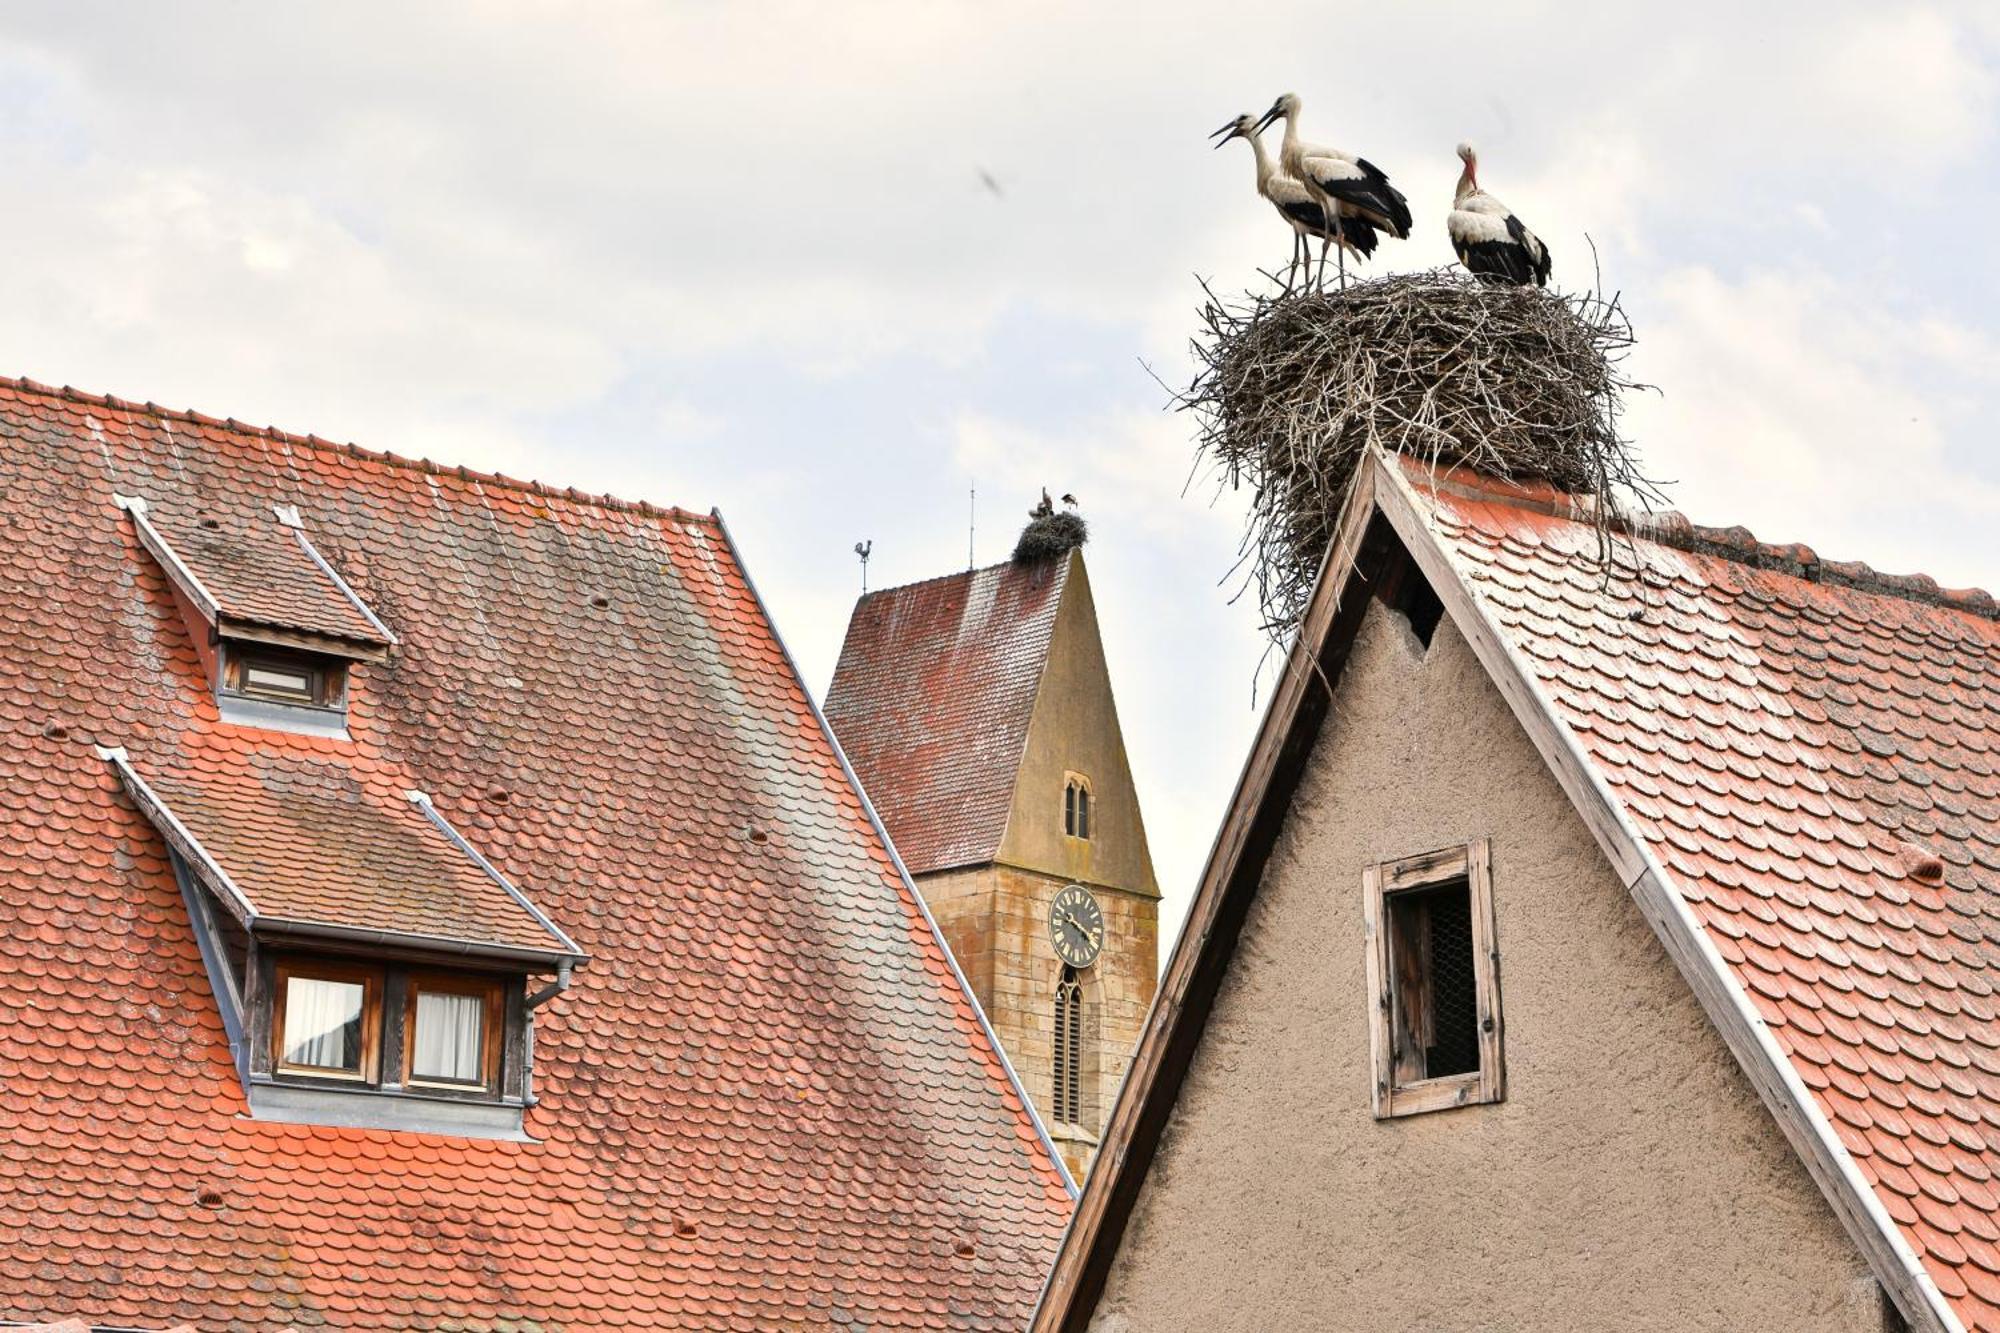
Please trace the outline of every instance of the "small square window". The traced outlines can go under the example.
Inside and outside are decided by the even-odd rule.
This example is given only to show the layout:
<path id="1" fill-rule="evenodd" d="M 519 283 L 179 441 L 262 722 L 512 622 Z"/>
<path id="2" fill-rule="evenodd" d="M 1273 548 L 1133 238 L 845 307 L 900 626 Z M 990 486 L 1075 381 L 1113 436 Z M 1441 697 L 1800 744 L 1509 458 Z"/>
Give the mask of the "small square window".
<path id="1" fill-rule="evenodd" d="M 231 646 L 225 664 L 224 687 L 231 692 L 250 698 L 309 707 L 329 707 L 339 705 L 345 671 L 337 664 L 309 654 L 259 647 Z"/>
<path id="2" fill-rule="evenodd" d="M 501 1034 L 504 1026 L 501 987 L 495 982 L 469 977 L 424 976 L 410 978 L 406 1010 L 408 1029 L 404 1044 L 407 1083 L 476 1090 L 493 1088 L 497 1080 Z"/>
<path id="3" fill-rule="evenodd" d="M 1368 868 L 1364 882 L 1374 1075 L 1373 1106 L 1378 1119 L 1504 1099 L 1500 1001 L 1488 843 L 1483 841 Z"/>
<path id="4" fill-rule="evenodd" d="M 274 1064 L 280 1072 L 366 1082 L 375 1081 L 381 983 L 380 974 L 372 969 L 330 964 L 280 963 L 275 972 Z"/>

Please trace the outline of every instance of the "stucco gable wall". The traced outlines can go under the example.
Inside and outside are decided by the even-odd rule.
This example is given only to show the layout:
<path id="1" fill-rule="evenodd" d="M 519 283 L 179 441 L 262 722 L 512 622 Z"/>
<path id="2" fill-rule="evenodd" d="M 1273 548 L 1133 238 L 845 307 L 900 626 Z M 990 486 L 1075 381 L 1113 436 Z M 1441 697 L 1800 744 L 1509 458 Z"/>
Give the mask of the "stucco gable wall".
<path id="1" fill-rule="evenodd" d="M 1880 1333 L 1883 1308 L 1866 1268 L 1464 643 L 1447 621 L 1424 661 L 1402 620 L 1377 606 L 1370 612 L 1112 1271 L 1093 1326 L 1107 1333 L 1156 1329 L 1805 1329 Z M 1364 864 L 1490 836 L 1506 1031 L 1507 1101 L 1379 1124 L 1371 1117 L 1360 890 Z"/>

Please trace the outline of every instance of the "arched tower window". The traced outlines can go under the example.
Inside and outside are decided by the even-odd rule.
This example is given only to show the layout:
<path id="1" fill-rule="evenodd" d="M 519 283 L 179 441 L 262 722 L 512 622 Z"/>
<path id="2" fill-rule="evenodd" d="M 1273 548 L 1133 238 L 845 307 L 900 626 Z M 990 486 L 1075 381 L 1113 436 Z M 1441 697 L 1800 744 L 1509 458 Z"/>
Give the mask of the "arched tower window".
<path id="1" fill-rule="evenodd" d="M 1062 1123 L 1081 1124 L 1084 1118 L 1082 1105 L 1084 1052 L 1083 995 L 1081 984 L 1074 967 L 1064 966 L 1055 995 L 1052 1094 L 1052 1118 Z"/>
<path id="2" fill-rule="evenodd" d="M 1066 775 L 1064 799 L 1064 831 L 1066 835 L 1083 839 L 1092 838 L 1093 802 L 1088 779 L 1074 773 Z"/>

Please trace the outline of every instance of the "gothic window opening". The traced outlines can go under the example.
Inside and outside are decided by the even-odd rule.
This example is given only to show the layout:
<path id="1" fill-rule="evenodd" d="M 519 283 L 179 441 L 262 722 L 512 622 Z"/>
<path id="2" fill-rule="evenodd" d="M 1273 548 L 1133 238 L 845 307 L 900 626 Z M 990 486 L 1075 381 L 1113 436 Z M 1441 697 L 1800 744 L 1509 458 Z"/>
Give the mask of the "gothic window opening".
<path id="1" fill-rule="evenodd" d="M 1064 831 L 1067 836 L 1088 840 L 1092 837 L 1093 804 L 1091 791 L 1088 780 L 1076 774 L 1067 774 L 1064 797 Z"/>
<path id="2" fill-rule="evenodd" d="M 1065 965 L 1055 994 L 1052 1096 L 1052 1119 L 1067 1124 L 1082 1124 L 1083 1058 L 1082 986 L 1074 968 Z"/>

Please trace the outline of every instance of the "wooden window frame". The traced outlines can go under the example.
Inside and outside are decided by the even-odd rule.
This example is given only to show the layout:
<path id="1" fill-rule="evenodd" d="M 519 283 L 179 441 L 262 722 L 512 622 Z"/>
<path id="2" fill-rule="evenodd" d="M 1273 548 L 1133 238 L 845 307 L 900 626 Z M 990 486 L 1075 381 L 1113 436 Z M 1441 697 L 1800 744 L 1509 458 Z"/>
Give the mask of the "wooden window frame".
<path id="1" fill-rule="evenodd" d="M 1369 865 L 1364 872 L 1364 905 L 1373 1084 L 1372 1109 L 1377 1120 L 1505 1100 L 1504 1040 L 1489 839 L 1482 839 L 1409 858 Z M 1398 894 L 1460 882 L 1467 884 L 1471 920 L 1479 1058 L 1477 1071 L 1407 1082 L 1398 1077 L 1394 1026 L 1397 1021 L 1390 900 Z"/>
<path id="2" fill-rule="evenodd" d="M 277 959 L 273 971 L 270 1060 L 274 1072 L 286 1077 L 325 1080 L 342 1084 L 376 1086 L 380 1081 L 380 1055 L 383 997 L 385 982 L 382 967 L 301 957 Z M 358 1073 L 290 1063 L 284 1060 L 284 1033 L 290 980 L 296 975 L 305 979 L 360 983 L 365 987 L 359 1033 L 361 1053 Z"/>
<path id="3" fill-rule="evenodd" d="M 224 654 L 223 687 L 227 692 L 248 699 L 297 708 L 337 709 L 343 706 L 346 674 L 344 664 L 301 651 L 232 642 Z M 311 679 L 310 698 L 256 689 L 247 685 L 247 673 L 250 666 L 266 662 L 276 668 L 302 672 Z"/>
<path id="4" fill-rule="evenodd" d="M 1093 826 L 1095 818 L 1095 802 L 1090 781 L 1086 776 L 1073 772 L 1066 772 L 1064 776 L 1063 817 L 1064 836 L 1082 841 L 1093 841 Z"/>
<path id="5" fill-rule="evenodd" d="M 499 1091 L 503 1047 L 507 1030 L 506 990 L 499 978 L 457 973 L 410 971 L 405 978 L 402 1011 L 401 1076 L 404 1087 L 470 1094 L 494 1094 Z M 426 989 L 440 993 L 480 996 L 485 1001 L 481 1039 L 481 1081 L 474 1083 L 415 1076 L 413 1070 L 419 993 Z"/>

